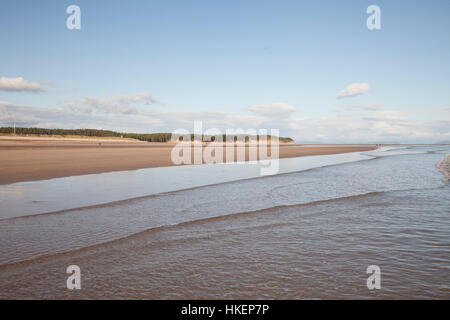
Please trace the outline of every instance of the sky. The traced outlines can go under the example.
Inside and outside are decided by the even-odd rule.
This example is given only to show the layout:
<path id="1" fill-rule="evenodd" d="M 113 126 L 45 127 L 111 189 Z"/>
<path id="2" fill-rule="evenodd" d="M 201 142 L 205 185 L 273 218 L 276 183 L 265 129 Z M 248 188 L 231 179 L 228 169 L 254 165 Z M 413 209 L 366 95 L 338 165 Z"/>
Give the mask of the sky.
<path id="1" fill-rule="evenodd" d="M 193 131 L 194 121 L 203 121 L 203 129 L 279 129 L 282 136 L 290 136 L 300 143 L 432 143 L 450 140 L 450 1 L 355 0 L 335 1 L 196 0 L 130 1 L 103 0 L 87 1 L 63 0 L 47 1 L 3 0 L 0 5 L 0 126 L 13 126 L 59 128 L 91 128 L 140 133 L 169 132 L 178 129 Z M 381 30 L 368 30 L 366 22 L 370 15 L 366 11 L 370 5 L 378 5 L 381 13 Z M 71 5 L 79 6 L 81 13 L 81 28 L 71 30 L 65 25 L 69 15 L 65 10 Z"/>

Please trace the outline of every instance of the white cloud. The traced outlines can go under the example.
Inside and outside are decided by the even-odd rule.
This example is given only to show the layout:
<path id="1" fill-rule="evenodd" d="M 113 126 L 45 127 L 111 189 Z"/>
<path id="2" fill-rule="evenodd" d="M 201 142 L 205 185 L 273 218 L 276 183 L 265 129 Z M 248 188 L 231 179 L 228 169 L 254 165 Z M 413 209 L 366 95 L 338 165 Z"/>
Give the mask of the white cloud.
<path id="1" fill-rule="evenodd" d="M 338 99 L 343 98 L 349 97 L 353 97 L 359 95 L 360 95 L 370 90 L 370 85 L 367 83 L 353 83 L 348 86 L 344 89 L 339 92 L 337 96 Z"/>
<path id="2" fill-rule="evenodd" d="M 275 103 L 263 104 L 255 105 L 248 107 L 248 110 L 258 115 L 265 116 L 281 116 L 293 113 L 293 112 L 297 111 L 297 108 L 287 103 L 279 102 L 273 102 Z"/>
<path id="3" fill-rule="evenodd" d="M 137 93 L 130 95 L 124 95 L 108 98 L 90 97 L 86 97 L 72 101 L 63 105 L 63 109 L 75 112 L 90 114 L 94 112 L 107 114 L 111 113 L 124 114 L 137 114 L 138 110 L 135 104 L 146 104 L 146 105 L 159 103 L 149 93 Z"/>
<path id="4" fill-rule="evenodd" d="M 26 80 L 21 77 L 13 78 L 1 77 L 0 80 L 0 91 L 16 91 L 18 92 L 23 91 L 38 92 L 47 91 L 37 82 L 30 82 Z"/>

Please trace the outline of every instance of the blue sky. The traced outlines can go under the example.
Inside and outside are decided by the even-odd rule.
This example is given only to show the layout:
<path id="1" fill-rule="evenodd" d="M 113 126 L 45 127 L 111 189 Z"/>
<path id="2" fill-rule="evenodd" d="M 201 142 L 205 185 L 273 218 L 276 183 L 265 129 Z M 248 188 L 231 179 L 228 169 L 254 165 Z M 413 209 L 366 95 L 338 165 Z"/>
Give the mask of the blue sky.
<path id="1" fill-rule="evenodd" d="M 10 125 L 13 120 L 28 126 L 71 127 L 90 127 L 142 132 L 171 131 L 181 127 L 192 129 L 192 120 L 203 120 L 206 126 L 215 126 L 224 130 L 231 126 L 280 129 L 282 135 L 292 136 L 299 142 L 430 142 L 450 140 L 450 1 L 442 1 L 260 1 L 26 1 L 2 1 L 0 12 L 0 78 L 5 78 L 6 87 L 3 91 L 0 83 L 0 126 Z M 81 9 L 81 30 L 67 30 L 66 25 L 66 7 L 76 3 Z M 366 26 L 366 7 L 376 3 L 381 9 L 381 30 L 368 30 Z M 19 78 L 31 83 L 37 82 L 46 91 L 8 90 L 9 79 Z M 337 99 L 337 95 L 348 86 L 354 84 L 369 84 L 369 89 L 358 95 Z M 275 111 L 281 108 L 279 115 L 267 115 L 267 107 Z"/>

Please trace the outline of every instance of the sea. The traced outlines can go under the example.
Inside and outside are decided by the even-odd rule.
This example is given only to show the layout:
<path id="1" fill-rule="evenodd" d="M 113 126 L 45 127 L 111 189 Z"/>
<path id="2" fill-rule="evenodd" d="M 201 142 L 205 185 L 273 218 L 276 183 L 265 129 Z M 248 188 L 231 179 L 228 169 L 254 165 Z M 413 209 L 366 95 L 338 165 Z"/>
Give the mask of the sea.
<path id="1" fill-rule="evenodd" d="M 450 185 L 448 176 L 450 145 L 431 145 L 427 146 L 384 146 L 373 151 L 279 159 L 279 173 L 262 177 L 259 163 L 250 163 L 177 166 L 105 173 L 0 185 L 0 299 L 450 299 Z M 79 266 L 81 289 L 67 289 L 68 266 Z M 379 271 L 379 287 L 369 286 L 374 265 Z"/>

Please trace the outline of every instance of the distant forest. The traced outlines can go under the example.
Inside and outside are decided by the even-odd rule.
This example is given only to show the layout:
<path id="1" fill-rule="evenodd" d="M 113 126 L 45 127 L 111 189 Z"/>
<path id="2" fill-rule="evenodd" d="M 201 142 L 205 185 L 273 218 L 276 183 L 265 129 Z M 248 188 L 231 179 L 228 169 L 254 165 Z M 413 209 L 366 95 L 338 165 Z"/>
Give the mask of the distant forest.
<path id="1" fill-rule="evenodd" d="M 108 130 L 86 129 L 56 129 L 34 128 L 24 128 L 18 127 L 14 129 L 13 127 L 0 127 L 0 134 L 13 134 L 14 132 L 19 135 L 46 135 L 69 136 L 99 137 L 108 138 L 106 137 L 123 138 L 130 138 L 150 142 L 167 142 L 171 140 L 172 133 L 153 133 L 149 134 L 129 133 L 121 133 Z M 289 143 L 293 142 L 293 139 L 286 137 L 280 137 L 279 139 L 280 143 Z M 205 136 L 203 140 L 208 141 L 215 140 Z M 194 134 L 191 134 L 191 141 L 194 141 Z M 249 137 L 245 136 L 245 141 L 249 141 Z M 237 137 L 233 138 L 236 142 Z M 223 138 L 225 142 L 225 134 Z M 259 140 L 258 136 L 255 137 Z"/>

